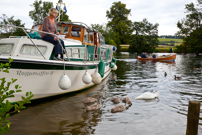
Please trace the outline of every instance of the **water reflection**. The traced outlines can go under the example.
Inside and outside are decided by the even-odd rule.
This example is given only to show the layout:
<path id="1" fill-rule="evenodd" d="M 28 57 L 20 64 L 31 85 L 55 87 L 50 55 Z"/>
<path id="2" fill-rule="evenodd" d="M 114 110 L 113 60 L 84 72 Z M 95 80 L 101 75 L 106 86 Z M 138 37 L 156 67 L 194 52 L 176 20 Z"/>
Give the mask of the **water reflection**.
<path id="1" fill-rule="evenodd" d="M 20 114 L 12 116 L 10 119 L 12 122 L 10 131 L 12 135 L 22 135 L 26 134 L 33 135 L 80 135 L 93 134 L 100 135 L 107 134 L 109 135 L 114 134 L 121 135 L 126 134 L 149 135 L 180 135 L 185 134 L 186 128 L 188 103 L 190 100 L 194 100 L 202 102 L 202 77 L 201 73 L 202 69 L 202 56 L 196 56 L 193 54 L 178 54 L 175 62 L 150 62 L 138 61 L 135 54 L 124 53 L 116 56 L 118 68 L 105 80 L 100 84 L 88 90 L 70 94 L 30 105 L 27 109 L 22 110 Z M 115 106 L 109 99 L 114 96 L 121 98 L 125 96 L 129 97 L 132 102 L 132 106 L 120 113 L 111 114 L 111 108 Z M 102 106 L 100 110 L 87 112 L 85 108 L 88 106 L 81 101 L 87 97 L 96 97 L 100 94 L 104 95 L 102 96 Z M 145 92 L 155 92 L 160 91 L 159 99 L 151 100 L 135 100 L 136 97 Z M 202 134 L 201 120 L 202 118 L 202 107 L 201 109 L 199 125 L 199 134 Z M 174 75 L 180 76 L 182 80 L 175 80 Z M 166 71 L 167 76 L 164 75 Z"/>

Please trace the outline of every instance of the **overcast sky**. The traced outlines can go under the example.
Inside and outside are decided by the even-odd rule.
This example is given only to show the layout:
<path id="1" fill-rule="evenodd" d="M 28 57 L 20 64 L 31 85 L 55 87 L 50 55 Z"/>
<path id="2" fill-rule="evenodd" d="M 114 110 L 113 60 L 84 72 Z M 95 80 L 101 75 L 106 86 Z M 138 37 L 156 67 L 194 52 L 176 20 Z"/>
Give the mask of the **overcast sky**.
<path id="1" fill-rule="evenodd" d="M 121 2 L 125 4 L 127 9 L 131 9 L 131 14 L 129 17 L 130 20 L 134 22 L 137 21 L 142 21 L 145 17 L 151 24 L 159 23 L 159 35 L 174 35 L 178 30 L 176 25 L 178 20 L 180 20 L 185 17 L 185 4 L 188 4 L 192 2 L 196 2 L 196 0 L 122 0 Z M 113 2 L 119 2 L 114 0 L 63 0 L 67 7 L 67 14 L 72 22 L 82 22 L 88 25 L 93 24 L 106 24 L 108 20 L 107 21 L 106 15 L 106 11 L 109 10 Z M 19 19 L 24 23 L 26 28 L 30 28 L 33 24 L 33 20 L 29 16 L 29 11 L 34 9 L 32 6 L 35 0 L 0 0 L 0 15 L 5 14 L 9 17 L 14 16 L 14 20 Z M 53 2 L 55 8 L 57 1 L 59 0 L 42 0 L 45 1 Z"/>

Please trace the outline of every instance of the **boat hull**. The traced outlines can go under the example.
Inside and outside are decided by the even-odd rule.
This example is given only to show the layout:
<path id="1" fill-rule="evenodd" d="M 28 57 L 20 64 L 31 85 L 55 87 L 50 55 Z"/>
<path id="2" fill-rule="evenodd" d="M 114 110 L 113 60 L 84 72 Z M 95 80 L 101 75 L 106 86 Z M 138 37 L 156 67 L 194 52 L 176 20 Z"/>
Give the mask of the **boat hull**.
<path id="1" fill-rule="evenodd" d="M 15 60 L 11 63 L 11 68 L 9 69 L 9 73 L 0 72 L 0 76 L 2 77 L 6 77 L 6 81 L 10 81 L 12 77 L 13 78 L 18 79 L 15 84 L 22 86 L 22 92 L 16 93 L 14 98 L 9 98 L 10 103 L 11 102 L 21 101 L 21 96 L 25 96 L 26 92 L 31 91 L 34 95 L 33 99 L 31 100 L 38 99 L 53 96 L 63 94 L 77 91 L 85 89 L 93 86 L 94 84 L 92 82 L 88 84 L 85 84 L 82 80 L 83 75 L 85 74 L 87 68 L 88 73 L 91 75 L 94 73 L 99 63 L 90 63 L 84 64 L 83 62 L 77 63 L 79 62 L 57 62 L 59 61 L 53 62 L 49 62 L 42 61 L 34 62 L 30 60 L 29 61 L 25 60 L 17 60 L 13 59 Z M 71 86 L 68 90 L 63 90 L 59 87 L 58 83 L 60 78 L 63 73 L 64 73 L 70 78 L 71 82 Z M 108 63 L 106 61 L 104 73 L 104 77 L 102 79 L 106 78 L 109 74 L 111 70 Z M 0 61 L 0 63 L 4 63 L 4 61 Z M 11 89 L 14 88 L 12 85 Z M 65 66 L 65 71 L 64 68 L 64 64 Z"/>
<path id="2" fill-rule="evenodd" d="M 172 55 L 161 56 L 156 58 L 142 58 L 139 56 L 137 56 L 137 59 L 143 61 L 175 61 L 176 57 L 176 54 L 172 54 Z"/>

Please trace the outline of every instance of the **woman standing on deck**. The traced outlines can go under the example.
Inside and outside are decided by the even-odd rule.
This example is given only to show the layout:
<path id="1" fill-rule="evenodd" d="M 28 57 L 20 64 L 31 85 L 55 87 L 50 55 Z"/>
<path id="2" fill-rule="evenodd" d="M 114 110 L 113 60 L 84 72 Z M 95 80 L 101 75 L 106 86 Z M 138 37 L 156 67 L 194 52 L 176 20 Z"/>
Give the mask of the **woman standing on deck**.
<path id="1" fill-rule="evenodd" d="M 57 9 L 53 8 L 51 8 L 49 12 L 49 16 L 45 17 L 43 21 L 42 31 L 47 32 L 54 34 L 59 35 L 59 32 L 57 30 L 57 24 L 55 18 L 57 17 L 58 13 Z M 55 36 L 46 34 L 47 33 L 41 33 L 40 35 L 42 39 L 55 45 L 54 48 L 55 57 L 52 59 L 57 60 L 63 60 L 63 54 L 65 53 L 62 49 L 62 48 L 57 39 Z M 61 45 L 62 43 L 63 48 L 65 49 L 64 45 L 64 41 L 60 39 L 59 38 Z M 60 54 L 60 58 L 59 59 L 58 54 Z"/>

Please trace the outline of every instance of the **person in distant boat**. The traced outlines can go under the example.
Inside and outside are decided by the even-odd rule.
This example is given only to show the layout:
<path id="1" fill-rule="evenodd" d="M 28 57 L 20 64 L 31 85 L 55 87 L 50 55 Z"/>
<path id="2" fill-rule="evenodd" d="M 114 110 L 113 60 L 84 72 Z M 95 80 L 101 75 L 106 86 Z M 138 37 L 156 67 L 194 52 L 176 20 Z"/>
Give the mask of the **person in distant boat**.
<path id="1" fill-rule="evenodd" d="M 146 53 L 147 52 L 143 52 L 141 55 L 142 58 L 147 58 Z"/>
<path id="2" fill-rule="evenodd" d="M 42 24 L 42 31 L 47 32 L 54 34 L 59 35 L 59 32 L 57 30 L 57 24 L 55 18 L 56 18 L 58 14 L 58 10 L 54 8 L 51 8 L 49 11 L 49 16 L 45 17 Z M 60 44 L 59 43 L 59 42 L 55 36 L 44 33 L 41 32 L 40 35 L 42 39 L 43 40 L 51 43 L 54 44 L 54 51 L 55 57 L 52 59 L 57 60 L 63 60 L 63 54 L 65 53 L 62 48 Z M 65 50 L 64 42 L 63 40 L 59 39 L 61 44 L 62 44 L 62 45 Z M 59 59 L 58 54 L 60 54 L 60 58 Z"/>
<path id="3" fill-rule="evenodd" d="M 152 55 L 152 58 L 156 58 L 156 54 L 154 52 Z"/>

